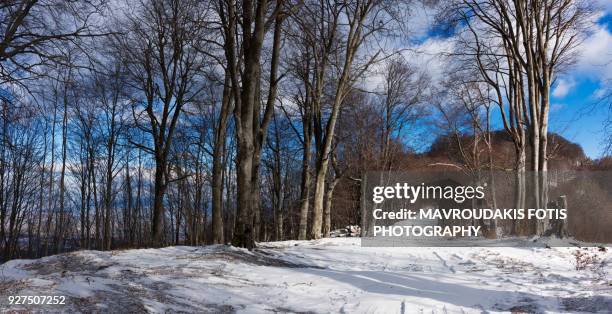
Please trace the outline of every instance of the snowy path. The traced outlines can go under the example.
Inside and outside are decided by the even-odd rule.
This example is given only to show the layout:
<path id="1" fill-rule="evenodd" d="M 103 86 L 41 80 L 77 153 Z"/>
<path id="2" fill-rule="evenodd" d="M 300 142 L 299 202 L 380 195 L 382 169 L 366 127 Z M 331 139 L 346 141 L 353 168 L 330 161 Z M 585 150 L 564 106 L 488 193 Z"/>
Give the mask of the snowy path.
<path id="1" fill-rule="evenodd" d="M 579 271 L 575 270 L 574 248 L 362 248 L 358 239 L 340 238 L 315 241 L 291 241 L 261 244 L 255 253 L 224 246 L 182 247 L 104 252 L 85 251 L 53 256 L 37 260 L 15 260 L 0 266 L 0 308 L 4 310 L 20 310 L 70 312 L 211 312 L 268 313 L 272 312 L 357 313 L 475 313 L 519 312 L 612 313 L 612 252 L 600 252 L 597 248 L 581 249 L 585 253 L 597 256 L 598 261 Z M 8 305 L 8 295 L 66 295 L 66 305 Z"/>

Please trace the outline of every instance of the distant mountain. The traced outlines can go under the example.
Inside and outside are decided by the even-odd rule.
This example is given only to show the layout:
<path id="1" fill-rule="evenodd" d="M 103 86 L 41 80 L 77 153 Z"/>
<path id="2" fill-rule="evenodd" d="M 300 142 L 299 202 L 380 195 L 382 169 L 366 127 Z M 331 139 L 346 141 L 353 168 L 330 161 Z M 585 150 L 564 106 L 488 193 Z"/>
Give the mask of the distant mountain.
<path id="1" fill-rule="evenodd" d="M 548 145 L 547 149 L 549 158 L 549 169 L 577 169 L 591 163 L 579 144 L 572 142 L 560 135 L 555 133 L 550 133 L 548 139 Z M 436 160 L 446 160 L 453 163 L 462 164 L 465 162 L 462 151 L 467 155 L 473 156 L 474 148 L 474 137 L 470 135 L 462 135 L 460 139 L 460 143 L 454 135 L 443 135 L 437 137 L 428 150 L 422 154 L 424 158 Z M 492 131 L 491 138 L 494 164 L 499 167 L 509 169 L 513 168 L 516 154 L 514 144 L 509 135 L 504 130 Z M 480 139 L 476 151 L 479 152 L 481 162 L 484 163 L 488 162 L 488 149 L 484 141 Z M 530 154 L 530 148 L 527 144 L 527 170 L 530 166 L 529 156 Z"/>

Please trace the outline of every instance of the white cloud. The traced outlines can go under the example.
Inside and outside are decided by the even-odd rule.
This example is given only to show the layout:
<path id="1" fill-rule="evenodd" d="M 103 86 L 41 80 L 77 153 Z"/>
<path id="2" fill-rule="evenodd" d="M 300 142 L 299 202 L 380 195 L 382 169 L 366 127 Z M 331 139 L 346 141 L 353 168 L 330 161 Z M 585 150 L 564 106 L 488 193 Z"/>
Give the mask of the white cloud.
<path id="1" fill-rule="evenodd" d="M 595 4 L 606 12 L 608 13 L 612 13 L 612 1 L 606 0 L 595 0 Z"/>
<path id="2" fill-rule="evenodd" d="M 605 94 L 609 91 L 606 88 L 602 87 L 600 87 L 594 91 L 592 96 L 596 99 L 600 99 L 605 96 Z"/>
<path id="3" fill-rule="evenodd" d="M 426 73 L 428 77 L 435 84 L 442 82 L 445 77 L 444 73 L 448 65 L 448 58 L 444 56 L 453 50 L 454 38 L 443 38 L 431 37 L 421 43 L 413 44 L 403 47 L 401 54 L 410 65 L 414 67 L 417 72 Z M 371 91 L 379 91 L 383 88 L 384 80 L 384 63 L 381 62 L 376 64 L 370 69 L 370 73 L 359 83 L 359 87 Z"/>
<path id="4" fill-rule="evenodd" d="M 612 34 L 605 25 L 596 24 L 592 32 L 578 48 L 579 55 L 574 73 L 578 75 L 596 79 L 607 79 L 612 78 Z"/>
<path id="5" fill-rule="evenodd" d="M 416 4 L 412 6 L 411 5 L 407 25 L 408 30 L 412 38 L 419 39 L 424 38 L 429 32 L 431 28 L 434 23 L 436 9 L 434 7 L 428 6 L 424 4 Z"/>
<path id="6" fill-rule="evenodd" d="M 552 105 L 551 103 L 550 110 L 551 112 L 555 112 L 559 111 L 564 108 L 565 108 L 565 104 L 557 103 L 553 103 Z"/>
<path id="7" fill-rule="evenodd" d="M 570 79 L 560 79 L 556 85 L 552 93 L 553 96 L 558 98 L 562 98 L 566 96 L 572 89 L 576 84 L 574 80 Z"/>
<path id="8" fill-rule="evenodd" d="M 430 38 L 412 49 L 403 53 L 406 59 L 421 70 L 427 73 L 434 83 L 441 82 L 444 78 L 445 69 L 447 69 L 449 60 L 445 55 L 453 51 L 454 38 Z"/>
<path id="9" fill-rule="evenodd" d="M 579 82 L 586 80 L 597 81 L 601 84 L 612 79 L 612 34 L 606 25 L 596 22 L 608 14 L 612 14 L 609 10 L 612 6 L 605 8 L 607 12 L 601 12 L 596 15 L 593 28 L 589 35 L 577 48 L 577 54 L 576 64 L 567 71 L 561 74 L 555 87 L 552 94 L 554 97 L 561 98 L 565 97 Z M 603 92 L 601 91 L 594 91 L 594 97 Z"/>

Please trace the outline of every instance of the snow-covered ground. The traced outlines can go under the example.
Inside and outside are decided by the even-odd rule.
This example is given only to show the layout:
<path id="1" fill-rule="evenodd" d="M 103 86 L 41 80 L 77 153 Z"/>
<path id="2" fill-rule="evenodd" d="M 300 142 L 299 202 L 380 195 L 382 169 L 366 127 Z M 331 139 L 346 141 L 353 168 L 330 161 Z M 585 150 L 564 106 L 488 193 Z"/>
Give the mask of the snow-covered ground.
<path id="1" fill-rule="evenodd" d="M 0 309 L 10 311 L 107 312 L 114 313 L 137 312 L 204 312 L 283 313 L 288 312 L 331 313 L 549 313 L 612 313 L 612 253 L 595 248 L 465 248 L 461 247 L 435 248 L 410 247 L 402 248 L 364 248 L 356 238 L 337 238 L 314 241 L 291 241 L 260 244 L 260 248 L 252 252 L 227 246 L 179 247 L 104 252 L 82 251 L 32 260 L 12 260 L 0 266 Z M 66 305 L 8 305 L 10 295 L 66 295 Z M 576 271 L 576 250 L 583 256 L 597 256 L 592 262 L 582 257 L 584 269 Z"/>

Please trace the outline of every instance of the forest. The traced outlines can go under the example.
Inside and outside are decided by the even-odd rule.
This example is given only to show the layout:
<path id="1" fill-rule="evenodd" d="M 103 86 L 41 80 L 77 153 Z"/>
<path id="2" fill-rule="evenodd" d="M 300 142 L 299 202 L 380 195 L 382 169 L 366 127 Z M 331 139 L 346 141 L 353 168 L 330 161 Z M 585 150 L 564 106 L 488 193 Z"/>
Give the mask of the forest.
<path id="1" fill-rule="evenodd" d="M 548 204 L 546 174 L 554 170 L 589 171 L 612 169 L 610 124 L 603 124 L 602 158 L 588 158 L 579 144 L 551 130 L 551 111 L 557 110 L 550 98 L 560 76 L 571 71 L 580 55 L 578 50 L 597 22 L 597 2 L 572 0 L 138 0 L 3 0 L 0 4 L 0 243 L 1 259 L 34 258 L 82 249 L 105 250 L 183 245 L 226 244 L 252 249 L 260 242 L 327 238 L 332 230 L 363 223 L 359 200 L 366 171 L 452 170 L 479 175 L 498 170 L 516 175 L 521 191 L 536 190 L 535 204 Z M 411 44 L 423 39 L 416 36 L 414 23 L 422 9 L 430 13 L 434 26 L 427 35 L 445 39 L 445 48 L 434 55 L 443 64 L 435 70 Z M 594 106 L 610 107 L 611 92 L 608 80 Z M 610 55 L 602 56 L 601 64 L 611 63 Z M 538 174 L 525 183 L 524 173 Z M 605 188 L 591 187 L 607 198 Z M 608 209 L 610 203 L 588 203 Z M 525 193 L 519 193 L 517 202 L 525 202 Z M 547 231 L 533 225 L 538 234 Z"/>

